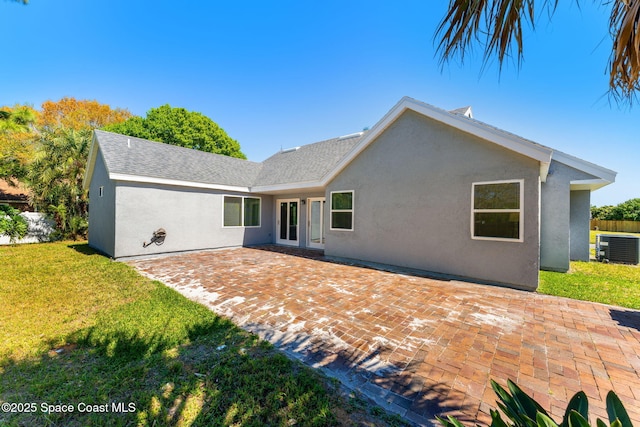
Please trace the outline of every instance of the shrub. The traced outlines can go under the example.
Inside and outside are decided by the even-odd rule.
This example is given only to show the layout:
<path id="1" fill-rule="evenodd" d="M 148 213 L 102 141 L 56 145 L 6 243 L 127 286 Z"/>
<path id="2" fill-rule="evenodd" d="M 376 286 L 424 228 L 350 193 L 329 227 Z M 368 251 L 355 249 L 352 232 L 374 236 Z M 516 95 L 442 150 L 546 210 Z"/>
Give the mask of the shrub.
<path id="1" fill-rule="evenodd" d="M 20 211 L 7 205 L 0 205 L 0 235 L 8 235 L 11 243 L 26 236 L 28 229 L 28 224 L 26 219 L 20 215 Z"/>
<path id="2" fill-rule="evenodd" d="M 502 414 L 496 410 L 491 410 L 491 416 L 492 420 L 491 427 L 590 427 L 588 420 L 588 399 L 585 393 L 581 391 L 575 394 L 568 404 L 561 424 L 557 424 L 541 406 L 510 380 L 507 381 L 509 392 L 492 380 L 492 387 L 499 399 L 497 403 L 498 407 L 507 418 L 507 422 L 502 418 Z M 606 402 L 609 424 L 597 418 L 596 427 L 633 427 L 629 417 L 621 401 L 614 392 L 610 391 L 607 396 Z M 444 427 L 464 427 L 462 423 L 450 415 L 447 419 L 437 418 Z"/>

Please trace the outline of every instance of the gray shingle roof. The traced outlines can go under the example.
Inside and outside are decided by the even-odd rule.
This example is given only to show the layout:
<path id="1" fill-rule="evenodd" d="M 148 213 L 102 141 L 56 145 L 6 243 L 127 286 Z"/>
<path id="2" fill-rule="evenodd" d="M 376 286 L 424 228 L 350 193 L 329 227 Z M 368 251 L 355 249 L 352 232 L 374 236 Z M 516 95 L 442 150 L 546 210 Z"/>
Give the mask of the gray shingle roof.
<path id="1" fill-rule="evenodd" d="M 291 184 L 319 180 L 332 170 L 335 166 L 362 138 L 361 134 L 327 140 L 303 146 L 296 150 L 279 152 L 260 163 L 200 151 L 108 132 L 96 130 L 95 135 L 110 174 L 121 174 L 198 183 L 248 187 L 281 184 Z"/>
<path id="2" fill-rule="evenodd" d="M 257 177 L 262 165 L 255 162 L 195 150 L 104 131 L 96 130 L 95 137 L 99 145 L 104 158 L 107 169 L 110 174 L 122 174 L 190 182 L 236 186 L 251 186 Z"/>
<path id="3" fill-rule="evenodd" d="M 298 149 L 282 151 L 263 161 L 263 167 L 257 178 L 256 185 L 272 185 L 315 181 L 319 181 L 334 168 L 337 164 L 362 138 L 362 134 L 358 133 L 347 137 L 335 138 L 299 147 Z"/>

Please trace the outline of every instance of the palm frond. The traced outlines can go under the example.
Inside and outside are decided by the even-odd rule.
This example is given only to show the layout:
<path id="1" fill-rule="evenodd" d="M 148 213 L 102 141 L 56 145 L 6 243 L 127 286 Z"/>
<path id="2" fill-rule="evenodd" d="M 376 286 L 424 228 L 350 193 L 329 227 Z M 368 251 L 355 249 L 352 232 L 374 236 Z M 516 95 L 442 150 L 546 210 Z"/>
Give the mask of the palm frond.
<path id="1" fill-rule="evenodd" d="M 438 49 L 442 63 L 446 62 L 458 55 L 463 62 L 467 51 L 472 49 L 475 43 L 482 45 L 484 49 L 484 58 L 485 62 L 495 54 L 501 68 L 506 58 L 511 57 L 515 45 L 515 57 L 519 66 L 523 58 L 523 26 L 527 25 L 534 29 L 536 24 L 536 9 L 534 0 L 451 0 L 446 16 L 440 23 L 436 31 L 436 37 L 440 38 Z M 559 0 L 539 0 L 538 4 L 542 3 L 541 9 L 549 11 L 548 16 L 552 16 Z"/>
<path id="2" fill-rule="evenodd" d="M 552 17 L 558 4 L 558 0 L 508 0 L 450 0 L 447 12 L 436 31 L 435 38 L 439 39 L 437 47 L 441 65 L 458 56 L 463 63 L 467 53 L 477 45 L 483 48 L 484 63 L 494 56 L 498 59 L 500 70 L 507 58 L 514 57 L 519 67 L 523 59 L 523 32 L 526 25 L 535 30 L 536 23 L 540 18 L 537 13 L 547 10 L 547 19 Z M 609 27 L 613 42 L 608 66 L 610 78 L 610 94 L 618 101 L 626 100 L 632 102 L 640 91 L 640 36 L 638 32 L 640 25 L 640 0 L 601 0 L 604 4 L 612 6 Z M 580 6 L 579 0 L 575 0 L 576 5 Z"/>
<path id="3" fill-rule="evenodd" d="M 28 176 L 32 193 L 31 199 L 33 204 L 42 210 L 48 210 L 54 213 L 59 229 L 65 235 L 69 229 L 75 229 L 73 238 L 78 232 L 87 228 L 73 227 L 72 220 L 79 224 L 86 222 L 88 201 L 88 192 L 82 188 L 82 183 L 92 134 L 91 130 L 81 131 L 65 128 L 53 128 L 41 133 L 39 141 L 40 145 L 38 155 L 31 165 L 30 172 Z"/>
<path id="4" fill-rule="evenodd" d="M 640 0 L 613 0 L 610 21 L 610 30 L 613 40 L 613 45 L 609 63 L 611 92 L 616 99 L 627 99 L 632 101 L 640 89 L 639 79 L 640 75 L 640 36 L 638 32 L 640 24 Z"/>

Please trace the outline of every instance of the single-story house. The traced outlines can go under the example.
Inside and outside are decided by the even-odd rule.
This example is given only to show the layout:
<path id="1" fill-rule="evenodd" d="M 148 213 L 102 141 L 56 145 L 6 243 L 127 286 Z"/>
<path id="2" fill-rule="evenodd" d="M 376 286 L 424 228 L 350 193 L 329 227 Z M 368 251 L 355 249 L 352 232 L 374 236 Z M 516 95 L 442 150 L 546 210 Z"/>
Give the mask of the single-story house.
<path id="1" fill-rule="evenodd" d="M 28 191 L 23 185 L 19 184 L 16 186 L 11 186 L 6 182 L 0 179 L 0 204 L 6 204 L 21 211 L 28 211 L 30 207 Z"/>
<path id="2" fill-rule="evenodd" d="M 327 256 L 404 267 L 530 290 L 536 289 L 540 269 L 568 271 L 570 260 L 589 260 L 590 192 L 615 181 L 615 172 L 475 120 L 469 107 L 448 112 L 405 96 L 370 130 L 281 151 L 260 163 L 207 153 L 102 131 L 95 131 L 84 183 L 90 194 L 89 245 L 116 259 L 133 256 L 248 245 L 275 244 L 322 249 Z"/>

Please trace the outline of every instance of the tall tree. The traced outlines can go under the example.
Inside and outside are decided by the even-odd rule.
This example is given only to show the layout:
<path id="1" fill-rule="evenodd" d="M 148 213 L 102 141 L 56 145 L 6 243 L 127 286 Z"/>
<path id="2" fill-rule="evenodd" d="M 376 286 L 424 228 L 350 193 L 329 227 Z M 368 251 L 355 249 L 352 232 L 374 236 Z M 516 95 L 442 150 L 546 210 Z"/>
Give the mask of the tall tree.
<path id="1" fill-rule="evenodd" d="M 126 135 L 152 140 L 174 145 L 245 159 L 246 157 L 241 151 L 239 143 L 233 139 L 220 127 L 212 120 L 203 114 L 196 112 L 191 112 L 183 108 L 173 108 L 167 104 L 148 111 L 145 118 L 133 117 L 126 121 L 121 123 L 107 126 L 102 129 Z"/>
<path id="2" fill-rule="evenodd" d="M 2 107 L 0 110 L 0 178 L 12 185 L 25 176 L 26 172 L 26 165 L 33 156 L 35 152 L 33 140 L 35 133 L 35 129 L 34 125 L 37 119 L 37 112 L 29 106 L 25 105 L 17 105 L 13 107 Z"/>
<path id="3" fill-rule="evenodd" d="M 484 61 L 496 55 L 501 68 L 505 58 L 510 57 L 515 46 L 517 63 L 520 67 L 523 56 L 523 24 L 535 29 L 538 17 L 536 11 L 546 11 L 539 16 L 552 17 L 559 0 L 450 0 L 448 11 L 435 32 L 439 39 L 438 49 L 443 63 L 458 55 L 463 61 L 467 50 L 479 43 L 484 49 Z M 609 23 L 609 29 L 612 39 L 612 47 L 608 66 L 610 78 L 609 83 L 610 93 L 618 100 L 632 101 L 640 89 L 640 36 L 638 32 L 640 25 L 640 0 L 601 0 L 602 4 L 611 8 Z"/>
<path id="4" fill-rule="evenodd" d="M 42 132 L 39 140 L 40 148 L 35 159 L 31 164 L 28 176 L 28 180 L 31 191 L 32 204 L 41 210 L 52 214 L 57 224 L 57 228 L 63 237 L 82 237 L 86 234 L 88 211 L 88 194 L 83 189 L 82 184 L 93 130 L 87 129 L 76 130 L 68 128 L 56 128 Z"/>
<path id="5" fill-rule="evenodd" d="M 45 101 L 42 105 L 38 126 L 44 130 L 51 130 L 57 127 L 62 127 L 76 130 L 100 128 L 110 124 L 123 122 L 133 115 L 127 110 L 118 108 L 113 109 L 107 104 L 102 104 L 94 100 L 77 100 L 72 97 L 66 97 L 56 101 Z"/>
<path id="6" fill-rule="evenodd" d="M 113 109 L 108 104 L 101 104 L 94 100 L 78 100 L 69 97 L 56 101 L 44 101 L 38 117 L 36 131 L 31 137 L 36 150 L 28 162 L 28 172 L 25 177 L 30 193 L 31 203 L 40 210 L 50 213 L 56 221 L 58 231 L 62 237 L 83 237 L 87 229 L 87 218 L 88 196 L 82 188 L 92 130 L 105 125 L 121 122 L 132 116 L 129 111 L 117 108 Z"/>

